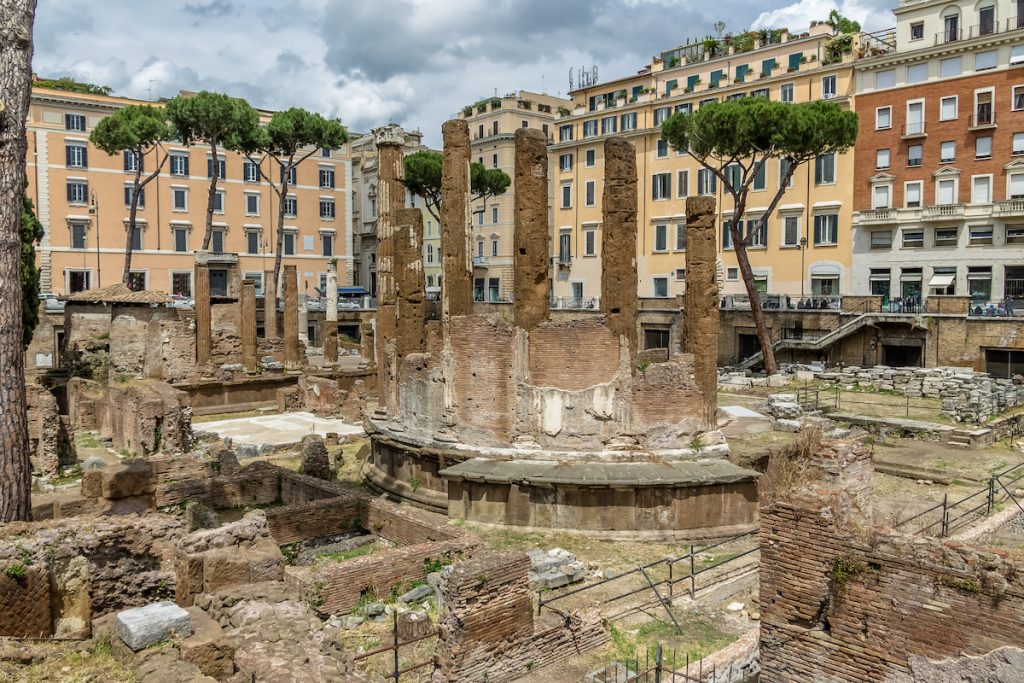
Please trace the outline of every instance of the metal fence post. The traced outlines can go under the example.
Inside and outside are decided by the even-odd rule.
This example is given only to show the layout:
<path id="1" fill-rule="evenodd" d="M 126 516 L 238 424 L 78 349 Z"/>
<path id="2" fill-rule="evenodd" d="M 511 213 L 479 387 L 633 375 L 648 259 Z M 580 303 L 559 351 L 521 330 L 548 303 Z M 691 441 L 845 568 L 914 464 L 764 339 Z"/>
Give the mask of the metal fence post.
<path id="1" fill-rule="evenodd" d="M 990 515 L 992 513 L 994 505 L 995 485 L 995 481 L 996 477 L 992 476 L 989 480 L 988 484 L 987 505 L 987 515 Z"/>
<path id="2" fill-rule="evenodd" d="M 694 549 L 691 544 L 689 548 L 690 570 L 690 595 L 691 601 L 695 596 L 695 564 Z"/>
<path id="3" fill-rule="evenodd" d="M 906 417 L 909 418 L 910 410 L 910 397 L 908 394 L 906 397 Z"/>
<path id="4" fill-rule="evenodd" d="M 661 643 L 658 643 L 656 647 L 655 656 L 655 683 L 661 683 L 662 679 L 662 660 L 663 652 Z"/>
<path id="5" fill-rule="evenodd" d="M 671 559 L 668 563 L 669 578 L 668 585 L 669 588 L 670 604 L 673 600 L 674 594 L 673 573 L 673 569 L 674 563 Z"/>
<path id="6" fill-rule="evenodd" d="M 836 391 L 836 409 L 838 412 L 841 408 L 841 389 L 837 384 Z"/>
<path id="7" fill-rule="evenodd" d="M 948 494 L 944 494 L 942 510 L 941 532 L 941 536 L 944 537 L 947 535 L 948 527 L 948 508 L 947 506 Z"/>
<path id="8" fill-rule="evenodd" d="M 399 665 L 399 646 L 397 620 L 397 610 L 392 612 L 393 618 L 393 648 L 394 680 L 398 683 L 400 674 Z"/>

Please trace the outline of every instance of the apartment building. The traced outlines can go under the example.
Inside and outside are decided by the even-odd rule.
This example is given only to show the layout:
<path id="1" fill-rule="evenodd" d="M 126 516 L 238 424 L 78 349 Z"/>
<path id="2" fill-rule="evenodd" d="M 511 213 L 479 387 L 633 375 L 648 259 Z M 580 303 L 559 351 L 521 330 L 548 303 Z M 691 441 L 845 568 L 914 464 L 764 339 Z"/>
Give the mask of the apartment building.
<path id="1" fill-rule="evenodd" d="M 892 308 L 917 303 L 933 294 L 970 296 L 972 314 L 1024 306 L 1024 68 L 1024 3 L 1017 0 L 944 1 L 932 0 L 903 0 L 895 11 L 897 21 L 895 51 L 855 63 L 857 109 L 861 117 L 856 151 L 854 202 L 854 293 L 882 295 Z"/>
<path id="2" fill-rule="evenodd" d="M 682 294 L 685 283 L 685 198 L 691 195 L 715 196 L 723 228 L 719 244 L 725 294 L 745 293 L 725 221 L 732 218 L 732 202 L 713 174 L 687 155 L 676 153 L 661 138 L 661 123 L 675 112 L 693 111 L 710 102 L 746 97 L 764 97 L 791 103 L 828 99 L 852 107 L 852 63 L 861 46 L 855 36 L 848 51 L 833 54 L 826 48 L 833 31 L 823 23 L 799 34 L 782 31 L 753 32 L 718 42 L 716 46 L 697 43 L 668 50 L 653 58 L 637 75 L 573 90 L 571 110 L 563 110 L 555 124 L 550 164 L 555 200 L 553 224 L 553 277 L 556 300 L 586 307 L 595 305 L 600 292 L 601 224 L 603 180 L 603 140 L 610 135 L 625 136 L 636 147 L 638 178 L 638 296 L 666 298 Z M 769 164 L 763 176 L 755 181 L 741 228 L 752 236 L 748 251 L 760 291 L 794 296 L 835 297 L 850 289 L 853 153 L 823 157 L 798 169 L 775 214 L 763 225 L 758 224 L 784 172 L 779 162 Z"/>
<path id="3" fill-rule="evenodd" d="M 108 155 L 89 143 L 89 134 L 102 118 L 127 105 L 152 103 L 116 97 L 69 92 L 36 87 L 33 91 L 27 125 L 29 193 L 45 232 L 39 251 L 42 291 L 64 294 L 121 282 L 128 225 L 128 211 L 136 160 L 132 155 Z M 159 175 L 141 191 L 132 262 L 132 286 L 191 297 L 193 289 L 194 251 L 201 249 L 205 229 L 209 177 L 214 161 L 204 146 L 187 147 L 172 141 L 141 159 L 144 173 L 153 169 L 165 155 L 169 156 Z M 346 188 L 351 184 L 351 165 L 347 147 L 317 150 L 296 168 L 286 204 L 283 264 L 297 265 L 301 290 L 315 297 L 315 288 L 324 286 L 328 261 L 337 258 L 341 277 L 349 277 L 352 248 L 352 221 Z M 236 152 L 218 154 L 219 180 L 210 252 L 237 255 L 239 270 L 262 290 L 263 272 L 273 266 L 279 200 L 252 163 Z M 211 290 L 227 292 L 226 270 L 211 270 Z M 271 112 L 260 111 L 262 119 L 269 120 Z M 271 173 L 270 162 L 264 161 L 264 172 Z"/>
<path id="4" fill-rule="evenodd" d="M 549 95 L 523 91 L 501 97 L 488 98 L 463 108 L 459 116 L 468 122 L 471 142 L 471 159 L 487 167 L 500 169 L 514 179 L 514 133 L 517 128 L 536 128 L 541 130 L 552 140 L 554 121 L 560 108 L 564 109 L 570 105 L 569 100 Z M 513 215 L 515 187 L 512 183 L 506 193 L 496 197 L 475 200 L 471 205 L 473 228 L 474 297 L 479 301 L 508 301 L 511 297 L 513 282 Z"/>

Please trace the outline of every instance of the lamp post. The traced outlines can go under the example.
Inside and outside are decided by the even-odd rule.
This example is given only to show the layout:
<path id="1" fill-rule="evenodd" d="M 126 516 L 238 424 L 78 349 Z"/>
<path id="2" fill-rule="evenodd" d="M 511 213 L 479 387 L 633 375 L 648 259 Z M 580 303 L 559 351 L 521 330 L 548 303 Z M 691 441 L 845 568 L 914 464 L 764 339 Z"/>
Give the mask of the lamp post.
<path id="1" fill-rule="evenodd" d="M 799 241 L 799 245 L 801 250 L 801 301 L 805 295 L 805 252 L 807 244 L 807 240 L 806 236 L 802 236 Z"/>
<path id="2" fill-rule="evenodd" d="M 91 193 L 89 211 L 90 214 L 95 216 L 95 232 L 96 252 L 97 276 L 96 289 L 101 288 L 101 270 L 100 247 L 99 207 L 95 189 Z"/>

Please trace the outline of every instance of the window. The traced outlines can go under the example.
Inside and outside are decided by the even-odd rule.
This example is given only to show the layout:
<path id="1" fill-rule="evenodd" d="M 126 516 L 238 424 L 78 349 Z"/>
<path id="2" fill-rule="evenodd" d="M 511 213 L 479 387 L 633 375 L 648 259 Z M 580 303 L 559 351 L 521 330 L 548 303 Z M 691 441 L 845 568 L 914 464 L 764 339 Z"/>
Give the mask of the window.
<path id="1" fill-rule="evenodd" d="M 133 251 L 141 251 L 143 248 L 143 226 L 137 222 L 135 228 L 132 232 L 132 247 Z M 126 229 L 130 229 L 130 228 L 126 223 Z"/>
<path id="2" fill-rule="evenodd" d="M 584 232 L 584 256 L 592 256 L 596 255 L 596 231 L 592 229 L 589 229 Z"/>
<path id="3" fill-rule="evenodd" d="M 987 159 L 991 158 L 992 152 L 992 138 L 989 136 L 980 136 L 976 138 L 976 159 Z"/>
<path id="4" fill-rule="evenodd" d="M 319 171 L 319 187 L 326 189 L 333 189 L 335 186 L 335 172 L 333 169 L 325 168 L 321 168 Z"/>
<path id="5" fill-rule="evenodd" d="M 222 158 L 218 158 L 217 169 L 217 178 L 226 178 L 226 161 Z M 208 157 L 207 161 L 208 163 L 208 178 L 213 178 L 214 170 L 214 166 L 212 157 Z"/>
<path id="6" fill-rule="evenodd" d="M 921 230 L 903 230 L 903 248 L 922 248 L 924 245 L 924 232 Z"/>
<path id="7" fill-rule="evenodd" d="M 676 268 L 674 274 L 675 279 L 678 281 L 684 281 L 686 274 L 686 268 Z"/>
<path id="8" fill-rule="evenodd" d="M 655 126 L 660 126 L 664 121 L 668 119 L 672 112 L 671 107 L 659 107 L 654 110 L 654 115 L 653 122 Z"/>
<path id="9" fill-rule="evenodd" d="M 663 139 L 657 139 L 656 154 L 657 158 L 666 158 L 668 155 L 668 142 Z"/>
<path id="10" fill-rule="evenodd" d="M 529 126 L 529 124 L 527 120 L 521 120 L 521 127 L 524 128 L 528 128 Z"/>
<path id="11" fill-rule="evenodd" d="M 766 226 L 761 220 L 747 220 L 748 244 L 751 248 L 762 248 L 767 246 L 767 231 Z"/>
<path id="12" fill-rule="evenodd" d="M 956 203 L 956 181 L 953 179 L 942 179 L 938 181 L 936 191 L 936 203 L 940 205 L 950 205 Z"/>
<path id="13" fill-rule="evenodd" d="M 621 132 L 631 131 L 637 129 L 637 113 L 633 112 L 631 113 L 621 114 L 620 126 Z"/>
<path id="14" fill-rule="evenodd" d="M 727 269 L 727 279 L 731 281 L 735 281 L 739 279 L 739 272 L 738 268 L 731 267 Z"/>
<path id="15" fill-rule="evenodd" d="M 559 141 L 562 142 L 569 141 L 573 140 L 573 124 L 568 124 L 566 125 L 561 125 L 559 128 Z"/>
<path id="16" fill-rule="evenodd" d="M 838 243 L 838 214 L 818 214 L 814 216 L 814 245 L 833 245 Z"/>
<path id="17" fill-rule="evenodd" d="M 770 91 L 768 88 L 754 89 L 750 94 L 751 97 L 760 97 L 766 99 L 770 99 Z"/>
<path id="18" fill-rule="evenodd" d="M 677 196 L 680 198 L 684 198 L 688 196 L 689 192 L 689 174 L 688 170 L 679 170 L 677 176 Z"/>
<path id="19" fill-rule="evenodd" d="M 918 208 L 921 206 L 922 188 L 923 184 L 919 181 L 917 182 L 909 182 L 905 184 L 905 206 L 908 208 Z"/>
<path id="20" fill-rule="evenodd" d="M 715 195 L 717 191 L 717 176 L 709 169 L 698 169 L 697 174 L 697 191 L 698 195 Z"/>
<path id="21" fill-rule="evenodd" d="M 892 109 L 890 105 L 885 107 L 880 107 L 876 109 L 876 130 L 888 129 L 891 128 L 891 113 Z"/>
<path id="22" fill-rule="evenodd" d="M 799 216 L 791 215 L 783 217 L 783 242 L 785 246 L 798 246 L 799 242 Z"/>
<path id="23" fill-rule="evenodd" d="M 991 226 L 980 226 L 978 227 L 971 227 L 969 230 L 969 245 L 991 245 L 993 241 L 993 230 Z"/>
<path id="24" fill-rule="evenodd" d="M 1010 59 L 1009 63 L 1012 65 L 1024 62 L 1024 45 L 1016 45 L 1011 48 Z M 1024 6 L 1018 10 L 1018 16 L 1016 17 L 1015 28 L 1024 28 Z"/>
<path id="25" fill-rule="evenodd" d="M 994 121 L 993 108 L 993 91 L 982 91 L 975 93 L 975 113 L 972 125 L 976 126 L 985 125 L 990 125 Z"/>
<path id="26" fill-rule="evenodd" d="M 246 234 L 247 254 L 256 254 L 260 253 L 260 232 L 253 230 L 248 230 Z"/>
<path id="27" fill-rule="evenodd" d="M 296 233 L 289 232 L 284 234 L 283 247 L 283 254 L 287 256 L 293 256 L 295 253 L 295 245 Z"/>
<path id="28" fill-rule="evenodd" d="M 131 291 L 142 291 L 146 289 L 147 274 L 142 271 L 129 271 L 127 286 Z"/>
<path id="29" fill-rule="evenodd" d="M 991 176 L 986 175 L 972 176 L 972 196 L 971 201 L 975 204 L 987 204 L 991 202 Z"/>
<path id="30" fill-rule="evenodd" d="M 492 121 L 492 135 L 497 135 L 499 132 L 499 123 L 498 121 L 494 121 L 493 123 Z"/>
<path id="31" fill-rule="evenodd" d="M 889 69 L 882 71 L 876 72 L 875 77 L 875 88 L 880 89 L 893 87 L 895 84 L 895 69 Z"/>
<path id="32" fill-rule="evenodd" d="M 559 261 L 562 263 L 569 263 L 571 260 L 571 234 L 567 231 L 562 231 L 559 236 Z"/>
<path id="33" fill-rule="evenodd" d="M 676 251 L 686 251 L 686 227 L 685 223 L 677 223 L 675 226 L 675 234 L 676 238 L 675 247 Z"/>
<path id="34" fill-rule="evenodd" d="M 172 190 L 172 209 L 175 211 L 188 211 L 188 188 L 173 187 Z"/>
<path id="35" fill-rule="evenodd" d="M 321 219 L 335 219 L 335 200 L 331 198 L 321 198 L 319 201 L 319 214 Z"/>
<path id="36" fill-rule="evenodd" d="M 928 64 L 915 64 L 907 67 L 907 83 L 910 84 L 922 82 L 926 80 L 928 75 Z"/>
<path id="37" fill-rule="evenodd" d="M 951 58 L 940 60 L 940 76 L 944 78 L 953 77 L 961 75 L 962 69 L 961 57 L 953 57 Z"/>
<path id="38" fill-rule="evenodd" d="M 1024 227 L 1019 227 L 1007 226 L 1005 230 L 1005 242 L 1008 244 L 1020 244 L 1024 243 Z"/>
<path id="39" fill-rule="evenodd" d="M 919 144 L 909 145 L 907 149 L 907 167 L 918 167 L 922 165 L 923 161 L 923 146 Z"/>
<path id="40" fill-rule="evenodd" d="M 614 134 L 617 129 L 617 116 L 609 116 L 601 119 L 601 131 L 602 135 Z"/>
<path id="41" fill-rule="evenodd" d="M 969 266 L 967 278 L 968 282 L 968 290 L 972 300 L 978 301 L 987 302 L 991 299 L 991 266 Z"/>
<path id="42" fill-rule="evenodd" d="M 185 154 L 171 154 L 169 158 L 169 173 L 173 176 L 189 176 L 189 157 Z"/>
<path id="43" fill-rule="evenodd" d="M 820 155 L 815 159 L 815 184 L 831 184 L 835 182 L 835 156 L 833 152 L 828 154 Z"/>
<path id="44" fill-rule="evenodd" d="M 889 208 L 890 206 L 890 184 L 879 184 L 873 186 L 872 201 L 872 209 Z"/>
<path id="45" fill-rule="evenodd" d="M 596 182 L 592 180 L 588 180 L 585 184 L 585 206 L 595 206 L 596 196 Z"/>
<path id="46" fill-rule="evenodd" d="M 788 83 L 780 86 L 780 102 L 792 103 L 794 100 L 794 84 Z"/>
<path id="47" fill-rule="evenodd" d="M 822 99 L 830 99 L 836 96 L 836 75 L 830 75 L 822 78 Z"/>
<path id="48" fill-rule="evenodd" d="M 333 247 L 334 243 L 334 235 L 329 233 L 321 233 L 321 248 L 322 256 L 329 257 L 334 255 L 334 251 Z"/>
<path id="49" fill-rule="evenodd" d="M 761 165 L 758 169 L 753 179 L 752 186 L 752 190 L 757 191 L 761 191 L 766 189 L 766 165 Z"/>
<path id="50" fill-rule="evenodd" d="M 1013 111 L 1017 111 L 1024 110 L 1024 85 L 1018 85 L 1012 87 L 1012 103 L 1011 107 Z"/>
<path id="51" fill-rule="evenodd" d="M 332 156 L 332 152 L 331 148 L 327 147 L 322 147 L 320 154 L 322 158 L 329 158 Z"/>
<path id="52" fill-rule="evenodd" d="M 956 246 L 958 241 L 958 230 L 955 228 L 940 228 L 935 230 L 935 246 L 940 247 Z"/>
<path id="53" fill-rule="evenodd" d="M 88 184 L 84 181 L 75 181 L 69 180 L 67 183 L 67 200 L 69 204 L 86 204 L 88 201 Z"/>
<path id="54" fill-rule="evenodd" d="M 653 295 L 657 298 L 668 298 L 668 277 L 653 277 Z"/>
<path id="55" fill-rule="evenodd" d="M 572 202 L 572 188 L 571 184 L 563 184 L 561 187 L 561 208 L 566 209 L 571 208 Z"/>
<path id="56" fill-rule="evenodd" d="M 959 14 L 953 9 L 953 13 L 943 16 L 944 27 L 943 38 L 942 42 L 950 42 L 959 40 L 961 37 L 961 32 L 959 28 Z"/>
<path id="57" fill-rule="evenodd" d="M 924 117 L 924 103 L 921 101 L 907 103 L 905 131 L 905 135 L 920 135 L 925 132 Z"/>
<path id="58" fill-rule="evenodd" d="M 941 97 L 940 104 L 940 120 L 944 121 L 957 119 L 958 113 L 958 100 L 957 96 Z"/>
<path id="59" fill-rule="evenodd" d="M 499 221 L 499 206 L 492 206 L 491 212 L 492 224 L 497 224 Z"/>
<path id="60" fill-rule="evenodd" d="M 596 150 L 592 149 L 587 149 L 585 155 L 586 167 L 594 167 L 596 164 Z"/>
<path id="61" fill-rule="evenodd" d="M 595 136 L 598 134 L 598 122 L 595 118 L 594 120 L 583 121 L 583 137 L 587 138 Z"/>
<path id="62" fill-rule="evenodd" d="M 140 156 L 135 151 L 129 150 L 124 150 L 124 171 L 128 173 L 134 173 L 138 171 L 142 173 L 143 169 Z"/>
<path id="63" fill-rule="evenodd" d="M 911 41 L 923 39 L 924 35 L 924 22 L 915 22 L 910 24 L 910 39 Z"/>
<path id="64" fill-rule="evenodd" d="M 477 224 L 481 226 L 484 224 L 484 211 L 482 208 L 474 212 L 476 213 L 477 219 Z"/>
<path id="65" fill-rule="evenodd" d="M 956 145 L 955 141 L 943 141 L 940 146 L 940 162 L 947 163 L 955 161 L 956 157 Z"/>
<path id="66" fill-rule="evenodd" d="M 297 200 L 295 196 L 287 196 L 284 201 L 284 211 L 286 216 L 295 217 L 297 214 Z"/>
<path id="67" fill-rule="evenodd" d="M 1012 154 L 1016 156 L 1019 155 L 1024 155 L 1024 133 L 1013 133 L 1012 142 Z"/>
<path id="68" fill-rule="evenodd" d="M 283 165 L 280 169 L 280 176 L 281 182 L 287 181 L 288 185 L 295 185 L 297 178 L 296 166 L 291 166 L 286 170 Z"/>
<path id="69" fill-rule="evenodd" d="M 260 213 L 260 195 L 257 193 L 246 193 L 245 197 L 246 205 L 246 214 L 250 216 L 258 216 Z"/>
<path id="70" fill-rule="evenodd" d="M 892 230 L 878 230 L 870 232 L 870 248 L 874 250 L 889 250 L 892 246 Z"/>
<path id="71" fill-rule="evenodd" d="M 254 162 L 246 160 L 243 164 L 243 178 L 245 182 L 259 182 L 260 176 L 259 167 Z"/>
<path id="72" fill-rule="evenodd" d="M 652 199 L 657 200 L 671 198 L 671 173 L 659 173 L 652 176 Z"/>
<path id="73" fill-rule="evenodd" d="M 131 184 L 124 187 L 124 200 L 126 208 L 131 206 L 134 188 Z M 138 208 L 141 209 L 145 207 L 145 190 L 140 188 L 138 198 Z"/>
<path id="74" fill-rule="evenodd" d="M 66 166 L 70 168 L 87 168 L 87 149 L 85 145 L 77 144 L 66 144 Z"/>
<path id="75" fill-rule="evenodd" d="M 87 248 L 87 225 L 83 222 L 75 222 L 70 224 L 71 238 L 71 249 L 82 250 Z"/>
<path id="76" fill-rule="evenodd" d="M 225 192 L 222 190 L 217 190 L 214 197 L 213 209 L 215 213 L 225 213 Z"/>
<path id="77" fill-rule="evenodd" d="M 560 171 L 564 172 L 571 171 L 573 166 L 573 153 L 567 153 L 565 154 L 561 154 L 559 158 L 559 165 Z"/>
<path id="78" fill-rule="evenodd" d="M 654 252 L 664 252 L 668 250 L 667 234 L 668 226 L 663 224 L 654 225 Z"/>
<path id="79" fill-rule="evenodd" d="M 725 172 L 725 177 L 727 186 L 726 189 L 730 187 L 738 190 L 742 184 L 742 170 L 738 164 L 733 164 L 726 167 Z"/>
<path id="80" fill-rule="evenodd" d="M 790 170 L 792 163 L 790 159 L 785 157 L 779 159 L 779 179 L 780 185 L 787 176 Z M 789 188 L 793 187 L 793 176 L 790 174 L 786 183 L 786 187 Z"/>
<path id="81" fill-rule="evenodd" d="M 721 241 L 723 249 L 733 249 L 732 226 L 732 221 L 727 220 L 723 222 L 722 231 L 722 239 Z M 741 220 L 738 226 L 738 233 L 741 237 L 743 226 Z"/>
<path id="82" fill-rule="evenodd" d="M 173 227 L 174 247 L 174 251 L 181 253 L 188 251 L 188 239 L 189 229 L 186 227 Z"/>
<path id="83" fill-rule="evenodd" d="M 986 70 L 995 68 L 998 63 L 998 53 L 995 49 L 990 51 L 982 52 L 975 54 L 975 70 L 978 71 Z"/>
<path id="84" fill-rule="evenodd" d="M 880 149 L 876 151 L 876 169 L 887 169 L 890 165 L 890 149 Z"/>
<path id="85" fill-rule="evenodd" d="M 498 255 L 499 240 L 496 238 L 492 238 L 490 243 L 491 245 L 491 257 L 497 257 Z"/>
<path id="86" fill-rule="evenodd" d="M 1007 194 L 1009 199 L 1020 199 L 1024 198 L 1024 173 L 1010 173 L 1008 180 L 1008 185 Z"/>
<path id="87" fill-rule="evenodd" d="M 498 168 L 498 155 L 493 153 L 492 158 L 492 168 Z"/>
<path id="88" fill-rule="evenodd" d="M 86 129 L 86 119 L 84 115 L 78 114 L 65 114 L 65 124 L 66 130 L 73 131 L 84 132 Z"/>

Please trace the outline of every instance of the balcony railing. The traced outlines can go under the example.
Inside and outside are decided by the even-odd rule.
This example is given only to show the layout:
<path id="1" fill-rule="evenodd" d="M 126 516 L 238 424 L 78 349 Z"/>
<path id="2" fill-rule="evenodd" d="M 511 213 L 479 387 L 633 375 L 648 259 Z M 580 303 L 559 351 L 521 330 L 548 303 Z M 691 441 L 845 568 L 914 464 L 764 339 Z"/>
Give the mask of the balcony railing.
<path id="1" fill-rule="evenodd" d="M 935 34 L 934 44 L 939 45 L 959 41 L 963 39 L 963 29 L 948 29 Z"/>
<path id="2" fill-rule="evenodd" d="M 946 220 L 964 217 L 964 204 L 944 204 L 942 205 L 933 205 L 925 207 L 923 216 L 923 220 L 929 221 Z"/>
<path id="3" fill-rule="evenodd" d="M 483 256 L 473 256 L 473 267 L 486 267 L 488 264 L 488 258 Z"/>
<path id="4" fill-rule="evenodd" d="M 1024 199 L 1011 199 L 1009 200 L 1001 201 L 994 203 L 994 214 L 998 216 L 1024 216 Z"/>
<path id="5" fill-rule="evenodd" d="M 550 304 L 550 309 L 567 310 L 596 310 L 600 309 L 600 299 L 597 297 L 552 297 Z"/>
<path id="6" fill-rule="evenodd" d="M 906 139 L 909 138 L 922 137 L 926 136 L 925 125 L 924 121 L 918 122 L 909 122 L 905 124 L 902 129 L 902 138 Z"/>
<path id="7" fill-rule="evenodd" d="M 990 107 L 973 112 L 970 117 L 969 126 L 969 130 L 976 130 L 996 127 L 996 116 L 994 111 Z"/>
<path id="8" fill-rule="evenodd" d="M 896 210 L 892 208 L 877 208 L 873 209 L 861 211 L 858 219 L 861 224 L 876 223 L 886 223 L 894 221 L 896 217 Z"/>

